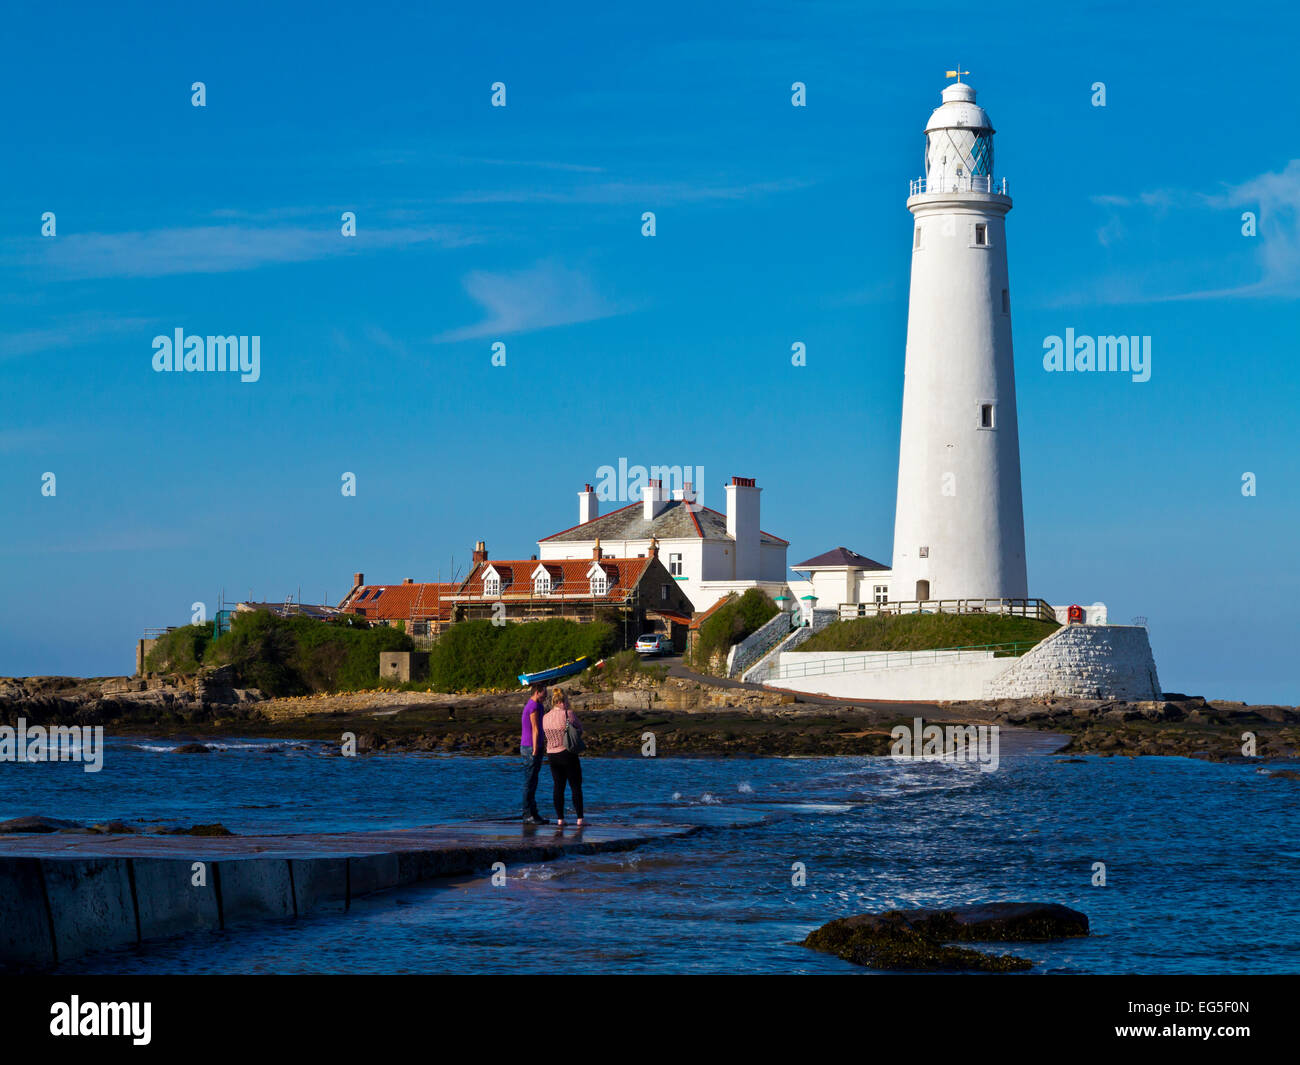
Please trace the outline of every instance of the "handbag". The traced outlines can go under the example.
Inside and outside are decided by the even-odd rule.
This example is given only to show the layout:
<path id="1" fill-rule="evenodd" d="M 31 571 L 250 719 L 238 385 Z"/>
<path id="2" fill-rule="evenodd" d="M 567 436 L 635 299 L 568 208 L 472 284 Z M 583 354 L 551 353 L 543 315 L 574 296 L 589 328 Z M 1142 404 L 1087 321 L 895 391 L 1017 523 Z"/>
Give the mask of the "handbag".
<path id="1" fill-rule="evenodd" d="M 585 743 L 583 739 L 581 730 L 571 721 L 565 727 L 564 735 L 566 751 L 576 754 L 582 753 L 585 749 Z"/>

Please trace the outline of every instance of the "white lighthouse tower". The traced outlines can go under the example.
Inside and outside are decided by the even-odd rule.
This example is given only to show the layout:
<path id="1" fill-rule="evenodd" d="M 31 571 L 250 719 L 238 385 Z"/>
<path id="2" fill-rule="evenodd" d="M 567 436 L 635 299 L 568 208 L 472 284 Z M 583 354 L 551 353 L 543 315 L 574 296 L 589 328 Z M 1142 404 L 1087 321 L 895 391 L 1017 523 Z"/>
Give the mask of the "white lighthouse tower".
<path id="1" fill-rule="evenodd" d="M 961 82 L 958 71 L 956 83 L 948 86 L 927 125 L 924 176 L 913 182 L 907 206 L 914 216 L 913 244 L 891 597 L 897 599 L 1027 598 L 1027 582 L 1005 228 L 1005 217 L 1012 205 L 1004 179 L 994 178 L 993 129 L 971 86 Z"/>

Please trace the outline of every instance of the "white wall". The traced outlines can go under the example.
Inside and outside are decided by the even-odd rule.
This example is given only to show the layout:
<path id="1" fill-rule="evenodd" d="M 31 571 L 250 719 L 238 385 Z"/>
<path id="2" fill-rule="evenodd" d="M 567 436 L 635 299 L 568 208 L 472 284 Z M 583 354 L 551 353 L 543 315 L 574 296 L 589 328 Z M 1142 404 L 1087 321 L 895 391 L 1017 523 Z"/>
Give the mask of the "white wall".
<path id="1" fill-rule="evenodd" d="M 768 687 L 826 695 L 834 698 L 931 701 L 981 699 L 989 682 L 1006 668 L 1007 659 L 992 658 L 992 652 L 946 652 L 917 664 L 812 675 L 801 677 L 782 677 L 766 682 Z M 846 656 L 842 653 L 796 652 L 780 653 L 780 668 L 818 660 L 856 658 L 860 655 Z M 890 656 L 897 662 L 898 652 Z"/>

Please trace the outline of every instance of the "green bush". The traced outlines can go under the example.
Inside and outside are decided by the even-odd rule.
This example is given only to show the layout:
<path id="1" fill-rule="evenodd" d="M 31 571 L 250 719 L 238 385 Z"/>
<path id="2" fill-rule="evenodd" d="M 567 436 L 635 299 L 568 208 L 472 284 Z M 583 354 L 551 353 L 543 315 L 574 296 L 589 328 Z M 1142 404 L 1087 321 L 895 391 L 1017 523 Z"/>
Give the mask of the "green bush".
<path id="1" fill-rule="evenodd" d="M 171 630 L 159 638 L 146 656 L 145 669 L 150 672 L 173 672 L 192 673 L 198 670 L 205 651 L 212 639 L 213 623 L 207 622 L 202 624 L 188 625 Z"/>
<path id="2" fill-rule="evenodd" d="M 706 672 L 717 654 L 725 656 L 732 646 L 742 641 L 777 614 L 780 610 L 770 597 L 760 589 L 751 588 L 738 598 L 732 593 L 726 602 L 702 623 L 690 661 L 695 668 Z"/>
<path id="3" fill-rule="evenodd" d="M 205 666 L 232 665 L 238 686 L 255 687 L 272 696 L 296 695 L 329 690 L 352 690 L 375 686 L 379 681 L 379 654 L 384 651 L 410 651 L 413 646 L 410 637 L 392 627 L 358 628 L 301 617 L 281 618 L 265 610 L 232 614 L 230 631 L 211 643 L 202 661 Z"/>
<path id="4" fill-rule="evenodd" d="M 461 691 L 518 687 L 517 674 L 548 669 L 588 655 L 599 658 L 618 646 L 618 635 L 613 626 L 605 622 L 579 623 L 563 619 L 549 619 L 544 621 L 496 625 L 485 619 L 454 624 L 441 635 L 430 655 L 430 686 L 442 691 Z"/>

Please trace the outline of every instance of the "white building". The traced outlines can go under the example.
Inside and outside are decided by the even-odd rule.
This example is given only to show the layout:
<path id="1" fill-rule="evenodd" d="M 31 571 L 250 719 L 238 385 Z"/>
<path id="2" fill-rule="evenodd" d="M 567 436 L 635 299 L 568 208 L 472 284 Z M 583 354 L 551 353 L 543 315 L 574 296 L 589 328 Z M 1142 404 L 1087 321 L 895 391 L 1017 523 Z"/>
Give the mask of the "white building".
<path id="1" fill-rule="evenodd" d="M 913 182 L 907 207 L 915 216 L 891 591 L 894 600 L 963 599 L 988 596 L 1021 599 L 1028 596 L 1004 215 L 1013 206 L 1004 182 L 994 178 L 993 129 L 971 86 L 959 82 L 946 88 L 926 127 L 925 176 Z"/>
<path id="2" fill-rule="evenodd" d="M 891 601 L 890 590 L 891 571 L 888 567 L 845 547 L 838 547 L 790 567 L 799 579 L 789 581 L 792 594 L 797 601 L 808 595 L 815 596 L 817 608 L 834 609 L 845 603 L 866 603 L 881 606 Z"/>
<path id="3" fill-rule="evenodd" d="M 605 554 L 629 559 L 648 555 L 653 541 L 657 541 L 659 557 L 699 613 L 732 591 L 741 592 L 756 586 L 774 597 L 790 594 L 786 578 L 788 541 L 760 530 L 760 490 L 752 478 L 733 477 L 725 487 L 726 514 L 699 504 L 689 481 L 669 498 L 660 480 L 652 480 L 644 486 L 642 500 L 600 516 L 598 495 L 589 483 L 579 494 L 579 524 L 538 541 L 539 560 L 590 559 L 597 547 Z"/>

